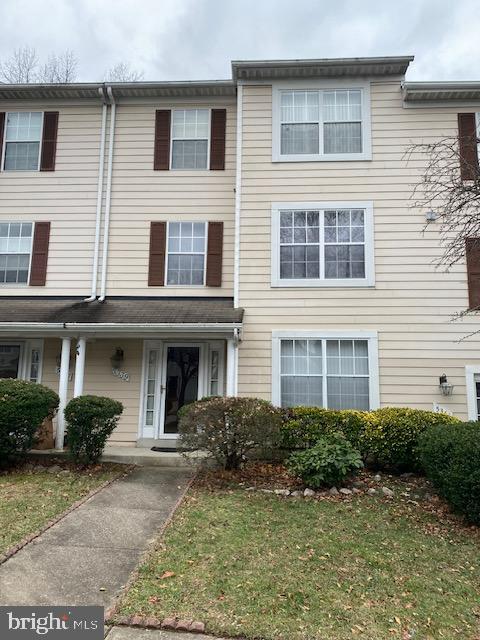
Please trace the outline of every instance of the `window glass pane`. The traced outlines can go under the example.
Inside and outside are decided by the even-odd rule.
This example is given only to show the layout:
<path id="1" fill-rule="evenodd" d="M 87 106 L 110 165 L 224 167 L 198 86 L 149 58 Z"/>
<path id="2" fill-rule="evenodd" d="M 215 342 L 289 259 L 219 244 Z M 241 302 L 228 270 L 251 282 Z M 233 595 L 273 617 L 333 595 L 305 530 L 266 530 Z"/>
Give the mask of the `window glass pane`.
<path id="1" fill-rule="evenodd" d="M 0 226 L 0 283 L 6 283 L 13 284 L 18 283 L 23 284 L 28 281 L 28 275 L 30 259 L 32 228 L 32 223 L 2 223 Z"/>
<path id="2" fill-rule="evenodd" d="M 16 378 L 18 375 L 20 356 L 20 352 L 21 350 L 20 345 L 14 345 L 0 344 L 0 378 Z"/>
<path id="3" fill-rule="evenodd" d="M 322 380 L 321 376 L 310 377 L 306 376 L 282 376 L 281 381 L 281 403 L 282 407 L 299 406 L 323 406 L 322 389 Z"/>
<path id="4" fill-rule="evenodd" d="M 281 367 L 281 400 L 282 406 L 304 405 L 313 406 L 322 406 L 322 340 L 290 339 L 281 341 L 280 345 Z"/>
<path id="5" fill-rule="evenodd" d="M 369 379 L 366 377 L 362 378 L 348 377 L 327 377 L 328 407 L 332 409 L 348 409 L 369 410 Z"/>
<path id="6" fill-rule="evenodd" d="M 281 212 L 280 217 L 280 279 L 305 278 L 318 278 L 320 274 L 319 227 L 320 215 L 318 211 L 296 211 L 292 212 Z"/>
<path id="7" fill-rule="evenodd" d="M 172 169 L 207 169 L 207 160 L 208 140 L 173 140 L 172 145 Z"/>
<path id="8" fill-rule="evenodd" d="M 292 154 L 319 154 L 319 124 L 281 124 L 281 155 Z"/>
<path id="9" fill-rule="evenodd" d="M 6 133 L 6 142 L 14 142 L 19 141 L 26 142 L 30 141 L 39 142 L 41 138 L 42 116 L 42 112 L 16 112 L 7 114 Z"/>
<path id="10" fill-rule="evenodd" d="M 198 138 L 208 138 L 209 118 L 209 109 L 191 109 L 189 110 L 173 110 L 172 133 L 173 138 L 193 139 Z"/>
<path id="11" fill-rule="evenodd" d="M 168 232 L 167 284 L 174 285 L 203 285 L 204 277 L 205 245 L 206 227 L 205 223 L 199 223 L 183 222 L 181 223 L 169 223 Z"/>
<path id="12" fill-rule="evenodd" d="M 323 118 L 325 122 L 344 122 L 361 121 L 362 116 L 361 109 L 361 90 L 336 90 L 332 91 L 327 91 L 323 92 Z"/>
<path id="13" fill-rule="evenodd" d="M 289 91 L 281 93 L 281 118 L 282 122 L 318 122 L 319 118 L 319 92 L 315 91 Z"/>
<path id="14" fill-rule="evenodd" d="M 365 278 L 364 211 L 360 210 L 341 210 L 335 211 L 327 210 L 324 215 L 325 263 L 325 278 L 329 279 L 344 278 Z"/>
<path id="15" fill-rule="evenodd" d="M 39 142 L 34 142 L 20 143 L 6 142 L 5 149 L 4 170 L 38 170 L 39 152 Z"/>
<path id="16" fill-rule="evenodd" d="M 361 122 L 356 123 L 324 123 L 324 154 L 358 153 L 362 153 L 362 143 Z"/>

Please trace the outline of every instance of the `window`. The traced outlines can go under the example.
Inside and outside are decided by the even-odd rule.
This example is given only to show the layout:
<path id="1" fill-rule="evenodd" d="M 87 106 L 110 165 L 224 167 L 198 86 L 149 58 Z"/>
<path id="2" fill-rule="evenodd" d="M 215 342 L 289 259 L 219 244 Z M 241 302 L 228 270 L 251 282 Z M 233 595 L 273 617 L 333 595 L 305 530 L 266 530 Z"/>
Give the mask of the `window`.
<path id="1" fill-rule="evenodd" d="M 206 224 L 202 222 L 198 223 L 188 222 L 169 222 L 168 227 L 167 272 L 167 285 L 204 285 L 205 279 L 206 230 Z"/>
<path id="2" fill-rule="evenodd" d="M 466 365 L 465 369 L 466 373 L 466 385 L 467 399 L 468 419 L 471 421 L 480 421 L 480 365 Z"/>
<path id="3" fill-rule="evenodd" d="M 171 169 L 207 169 L 208 165 L 209 145 L 210 109 L 186 109 L 184 110 L 173 110 L 172 115 L 172 144 Z"/>
<path id="4" fill-rule="evenodd" d="M 21 352 L 21 344 L 0 344 L 0 378 L 16 378 L 19 376 Z"/>
<path id="5" fill-rule="evenodd" d="M 273 94 L 273 122 L 275 134 L 273 140 L 272 161 L 347 160 L 370 159 L 371 155 L 369 112 L 369 85 L 365 83 L 360 87 L 332 87 L 301 89 L 274 87 Z"/>
<path id="6" fill-rule="evenodd" d="M 373 245 L 373 215 L 371 203 L 279 203 L 272 206 L 272 286 L 370 286 L 374 284 Z"/>
<path id="7" fill-rule="evenodd" d="M 43 112 L 10 112 L 6 114 L 5 135 L 5 144 L 3 169 L 7 171 L 37 171 L 39 168 L 40 146 L 42 132 L 43 118 Z"/>
<path id="8" fill-rule="evenodd" d="M 0 223 L 0 284 L 24 284 L 28 282 L 30 263 L 30 259 L 32 244 L 32 223 Z"/>
<path id="9" fill-rule="evenodd" d="M 302 405 L 307 406 L 316 406 L 334 409 L 350 409 L 367 410 L 378 406 L 378 385 L 376 371 L 376 336 L 365 332 L 361 335 L 349 337 L 320 336 L 310 332 L 300 332 L 295 335 L 275 332 L 273 344 L 273 370 L 277 375 L 273 382 L 273 400 L 275 404 L 285 407 Z"/>
<path id="10" fill-rule="evenodd" d="M 39 339 L 30 340 L 17 342 L 4 342 L 0 343 L 0 378 L 16 378 L 28 380 L 32 382 L 41 382 L 43 354 L 43 340 Z"/>

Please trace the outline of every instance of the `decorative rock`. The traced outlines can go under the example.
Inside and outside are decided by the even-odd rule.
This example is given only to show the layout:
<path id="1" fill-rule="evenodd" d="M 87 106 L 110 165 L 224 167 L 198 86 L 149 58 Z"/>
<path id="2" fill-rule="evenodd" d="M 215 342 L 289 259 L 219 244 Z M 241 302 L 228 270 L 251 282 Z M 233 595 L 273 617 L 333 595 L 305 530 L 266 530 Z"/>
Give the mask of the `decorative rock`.
<path id="1" fill-rule="evenodd" d="M 394 492 L 390 489 L 389 488 L 384 486 L 382 489 L 383 494 L 387 497 L 392 497 L 394 496 Z"/>
<path id="2" fill-rule="evenodd" d="M 35 472 L 43 472 L 45 470 L 45 466 L 41 465 L 36 465 L 34 469 Z"/>
<path id="3" fill-rule="evenodd" d="M 256 489 L 256 487 L 252 486 L 248 487 L 244 490 L 249 491 L 255 491 Z"/>
<path id="4" fill-rule="evenodd" d="M 58 475 L 63 476 L 67 476 L 71 474 L 70 470 L 66 469 L 59 471 Z"/>
<path id="5" fill-rule="evenodd" d="M 170 618 L 165 618 L 161 623 L 161 628 L 166 629 L 176 629 L 177 624 L 175 618 L 169 617 Z"/>
<path id="6" fill-rule="evenodd" d="M 159 620 L 157 618 L 153 617 L 146 617 L 144 620 L 144 626 L 148 628 L 160 628 L 161 624 Z"/>
<path id="7" fill-rule="evenodd" d="M 53 474 L 60 473 L 58 472 L 62 471 L 61 467 L 58 465 L 53 465 L 48 468 L 48 473 Z"/>
<path id="8" fill-rule="evenodd" d="M 368 495 L 375 495 L 377 492 L 378 491 L 374 488 L 369 488 L 367 492 Z"/>
<path id="9" fill-rule="evenodd" d="M 285 496 L 289 496 L 290 494 L 290 490 L 286 489 L 275 489 L 274 492 L 276 495 Z"/>
<path id="10" fill-rule="evenodd" d="M 352 491 L 350 489 L 346 488 L 340 488 L 339 493 L 340 493 L 344 495 L 351 495 L 352 493 Z"/>
<path id="11" fill-rule="evenodd" d="M 144 619 L 140 616 L 132 616 L 130 623 L 133 626 L 144 626 Z"/>
<path id="12" fill-rule="evenodd" d="M 357 480 L 353 482 L 352 485 L 355 488 L 360 489 L 365 487 L 365 482 L 361 480 Z"/>
<path id="13" fill-rule="evenodd" d="M 360 488 L 355 487 L 354 486 L 352 490 L 354 494 L 358 494 L 363 492 L 359 489 Z"/>
<path id="14" fill-rule="evenodd" d="M 374 477 L 374 481 L 377 482 L 381 482 L 382 478 L 380 474 L 376 474 Z"/>
<path id="15" fill-rule="evenodd" d="M 315 491 L 309 488 L 306 488 L 303 493 L 304 497 L 311 497 L 315 496 Z"/>
<path id="16" fill-rule="evenodd" d="M 294 497 L 300 497 L 304 495 L 304 492 L 303 492 L 299 490 L 295 490 L 291 492 L 291 496 Z"/>
<path id="17" fill-rule="evenodd" d="M 192 626 L 193 621 L 191 620 L 179 620 L 176 625 L 176 627 L 175 627 L 177 631 L 189 631 L 191 624 Z"/>
<path id="18" fill-rule="evenodd" d="M 400 478 L 404 479 L 408 479 L 414 476 L 415 474 L 411 472 L 405 472 L 400 475 Z"/>
<path id="19" fill-rule="evenodd" d="M 273 490 L 263 488 L 259 490 L 262 492 L 266 493 L 270 493 L 269 494 L 273 493 Z"/>
<path id="20" fill-rule="evenodd" d="M 333 496 L 338 496 L 339 494 L 339 492 L 337 488 L 335 487 L 331 487 L 329 491 L 329 494 Z"/>
<path id="21" fill-rule="evenodd" d="M 204 633 L 205 631 L 205 625 L 203 622 L 199 621 L 195 621 L 190 624 L 189 631 L 193 632 Z"/>

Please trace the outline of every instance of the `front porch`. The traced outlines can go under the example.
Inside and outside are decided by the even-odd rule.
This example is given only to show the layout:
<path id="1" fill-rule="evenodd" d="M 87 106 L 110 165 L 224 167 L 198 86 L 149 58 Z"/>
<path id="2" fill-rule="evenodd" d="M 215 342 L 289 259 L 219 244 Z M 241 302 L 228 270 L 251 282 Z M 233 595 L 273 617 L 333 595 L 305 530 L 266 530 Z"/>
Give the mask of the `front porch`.
<path id="1" fill-rule="evenodd" d="M 109 441 L 110 446 L 126 448 L 158 446 L 168 456 L 170 450 L 175 449 L 178 430 L 177 412 L 185 404 L 208 395 L 236 395 L 237 348 L 240 336 L 242 311 L 233 309 L 231 301 L 226 299 L 178 299 L 112 300 L 88 303 L 82 301 L 48 300 L 48 314 L 45 300 L 10 300 L 8 305 L 15 318 L 22 318 L 35 307 L 40 317 L 37 321 L 19 322 L 12 319 L 5 321 L 5 307 L 0 313 L 0 377 L 17 377 L 42 383 L 58 392 L 61 405 L 54 423 L 56 450 L 62 451 L 65 440 L 65 426 L 63 411 L 70 398 L 88 394 L 108 396 L 121 401 L 125 408 L 118 427 Z M 42 311 L 49 317 L 43 321 Z"/>

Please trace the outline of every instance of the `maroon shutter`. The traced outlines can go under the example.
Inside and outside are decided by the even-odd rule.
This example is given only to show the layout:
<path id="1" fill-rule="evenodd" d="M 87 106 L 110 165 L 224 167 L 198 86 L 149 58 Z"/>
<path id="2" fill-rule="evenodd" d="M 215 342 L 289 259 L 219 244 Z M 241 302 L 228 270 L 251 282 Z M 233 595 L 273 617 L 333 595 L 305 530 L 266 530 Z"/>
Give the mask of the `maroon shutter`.
<path id="1" fill-rule="evenodd" d="M 154 170 L 169 170 L 170 160 L 170 138 L 171 116 L 171 110 L 157 110 L 155 120 L 154 160 Z"/>
<path id="2" fill-rule="evenodd" d="M 470 309 L 480 308 L 480 238 L 468 238 L 466 241 L 466 253 L 467 275 L 468 283 L 469 305 Z"/>
<path id="3" fill-rule="evenodd" d="M 0 112 L 0 162 L 1 160 L 1 155 L 3 148 L 3 143 L 5 124 L 5 112 Z M 0 169 L 2 168 L 0 165 Z"/>
<path id="4" fill-rule="evenodd" d="M 206 286 L 220 287 L 222 283 L 222 267 L 223 245 L 223 222 L 210 222 L 208 225 L 208 238 L 207 255 L 206 278 Z"/>
<path id="5" fill-rule="evenodd" d="M 149 263 L 148 286 L 164 286 L 165 282 L 165 262 L 166 240 L 166 222 L 151 222 L 150 233 L 150 244 Z"/>
<path id="6" fill-rule="evenodd" d="M 479 174 L 479 165 L 477 149 L 477 143 L 476 122 L 474 113 L 459 113 L 458 116 L 459 141 L 460 169 L 462 180 L 476 180 Z"/>
<path id="7" fill-rule="evenodd" d="M 58 119 L 59 113 L 57 112 L 44 112 L 42 144 L 40 167 L 40 171 L 54 171 L 55 169 L 56 148 L 57 142 Z"/>
<path id="8" fill-rule="evenodd" d="M 210 170 L 225 170 L 225 145 L 226 123 L 226 109 L 212 109 L 211 114 L 211 132 L 210 155 Z"/>
<path id="9" fill-rule="evenodd" d="M 47 270 L 48 254 L 50 231 L 50 222 L 36 222 L 34 226 L 34 231 L 32 253 L 31 262 L 30 279 L 29 284 L 32 286 L 44 286 L 46 282 L 46 274 Z"/>

